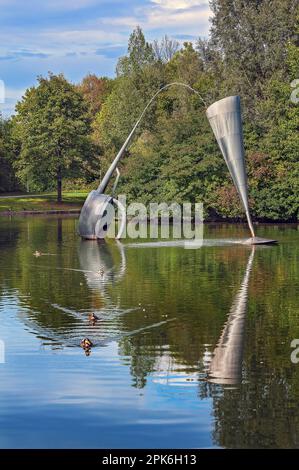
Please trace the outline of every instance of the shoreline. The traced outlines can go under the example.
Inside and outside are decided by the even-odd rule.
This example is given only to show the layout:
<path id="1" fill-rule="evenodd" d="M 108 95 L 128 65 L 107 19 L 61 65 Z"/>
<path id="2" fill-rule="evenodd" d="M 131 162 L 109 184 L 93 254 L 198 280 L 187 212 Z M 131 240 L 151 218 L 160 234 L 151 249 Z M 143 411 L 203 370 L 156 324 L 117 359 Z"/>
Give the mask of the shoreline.
<path id="1" fill-rule="evenodd" d="M 12 217 L 13 216 L 18 216 L 23 215 L 21 216 L 40 215 L 52 215 L 50 214 L 59 215 L 59 214 L 66 215 L 68 214 L 73 215 L 80 214 L 81 210 L 82 209 L 72 209 L 66 210 L 37 210 L 29 211 L 25 210 L 21 211 L 6 211 L 0 212 L 0 216 Z"/>
<path id="2" fill-rule="evenodd" d="M 12 211 L 4 211 L 0 212 L 0 217 L 34 216 L 53 215 L 79 215 L 81 211 L 81 208 L 79 209 L 70 209 L 56 210 L 52 209 L 48 210 L 34 210 Z M 247 224 L 246 219 L 217 219 L 206 219 L 203 223 L 214 224 L 231 224 L 235 225 L 240 224 Z M 299 220 L 295 221 L 273 220 L 253 220 L 254 225 L 265 224 L 269 225 L 274 224 L 285 224 L 297 226 L 299 225 Z"/>

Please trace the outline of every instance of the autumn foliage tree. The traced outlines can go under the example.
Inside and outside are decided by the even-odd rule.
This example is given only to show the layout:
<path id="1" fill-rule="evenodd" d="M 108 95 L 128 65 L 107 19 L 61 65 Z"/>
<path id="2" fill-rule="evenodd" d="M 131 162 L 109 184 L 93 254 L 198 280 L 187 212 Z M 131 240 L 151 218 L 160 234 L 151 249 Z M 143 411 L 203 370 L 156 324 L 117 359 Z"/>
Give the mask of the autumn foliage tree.
<path id="1" fill-rule="evenodd" d="M 78 90 L 83 96 L 88 105 L 90 113 L 92 118 L 94 118 L 96 114 L 100 112 L 102 106 L 106 98 L 112 90 L 113 80 L 109 79 L 106 77 L 98 77 L 94 74 L 89 74 L 84 77 L 82 81 L 78 86 Z"/>
<path id="2" fill-rule="evenodd" d="M 47 78 L 38 78 L 38 87 L 33 87 L 27 90 L 23 98 L 16 106 L 17 113 L 13 120 L 14 137 L 19 146 L 19 155 L 16 161 L 17 174 L 25 182 L 29 179 L 37 189 L 50 189 L 56 180 L 57 196 L 57 203 L 62 202 L 62 182 L 64 178 L 84 173 L 84 163 L 92 156 L 93 148 L 90 138 L 91 131 L 87 105 L 81 93 L 61 75 L 50 74 Z"/>
<path id="3" fill-rule="evenodd" d="M 111 79 L 89 74 L 75 87 L 60 76 L 41 77 L 37 87 L 29 89 L 18 106 L 12 123 L 15 141 L 12 151 L 18 176 L 23 184 L 29 181 L 38 190 L 50 189 L 56 179 L 60 201 L 62 177 L 78 178 L 81 174 L 87 183 L 96 184 L 125 140 L 148 101 L 158 89 L 169 82 L 185 82 L 199 92 L 203 100 L 184 88 L 172 87 L 160 94 L 147 111 L 121 164 L 120 190 L 130 199 L 148 203 L 153 200 L 170 202 L 199 201 L 204 203 L 205 217 L 234 219 L 244 217 L 240 201 L 205 115 L 206 106 L 226 96 L 241 95 L 244 137 L 249 183 L 249 195 L 253 216 L 261 220 L 284 220 L 291 221 L 299 219 L 299 150 L 298 103 L 291 100 L 291 94 L 299 97 L 299 29 L 299 0 L 211 0 L 211 25 L 209 37 L 181 43 L 165 35 L 162 39 L 149 42 L 138 25 L 129 36 L 127 53 L 118 59 L 115 78 Z M 0 149 L 0 166 L 3 165 L 3 143 Z M 10 142 L 6 143 L 6 153 L 11 155 Z"/>

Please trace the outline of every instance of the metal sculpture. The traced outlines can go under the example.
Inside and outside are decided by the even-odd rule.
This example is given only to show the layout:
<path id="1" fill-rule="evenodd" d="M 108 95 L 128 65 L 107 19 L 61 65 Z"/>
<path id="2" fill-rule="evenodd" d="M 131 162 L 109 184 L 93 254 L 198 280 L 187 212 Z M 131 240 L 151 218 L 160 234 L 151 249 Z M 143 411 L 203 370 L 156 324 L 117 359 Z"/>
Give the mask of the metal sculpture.
<path id="1" fill-rule="evenodd" d="M 144 109 L 129 135 L 110 166 L 97 189 L 90 192 L 82 208 L 80 215 L 78 229 L 79 235 L 85 239 L 95 239 L 104 238 L 107 232 L 114 213 L 113 208 L 113 204 L 117 205 L 120 211 L 121 217 L 121 222 L 119 231 L 116 238 L 120 238 L 125 224 L 125 210 L 118 200 L 112 196 L 104 194 L 108 184 L 116 170 L 117 176 L 114 185 L 112 193 L 115 192 L 119 177 L 119 171 L 117 166 L 129 145 L 140 123 L 146 112 L 154 100 L 161 92 L 170 87 L 176 85 L 182 86 L 189 89 L 197 94 L 204 103 L 200 94 L 187 84 L 177 82 L 173 82 L 164 86 L 157 91 L 150 100 Z"/>
<path id="2" fill-rule="evenodd" d="M 243 206 L 245 211 L 249 227 L 252 237 L 255 237 L 254 230 L 249 210 L 247 186 L 247 177 L 245 168 L 245 164 L 243 140 L 240 99 L 240 96 L 231 96 L 215 102 L 205 111 L 225 161 L 233 180 L 234 184 L 237 189 Z"/>
<path id="3" fill-rule="evenodd" d="M 248 196 L 248 188 L 246 171 L 245 166 L 245 154 L 244 150 L 241 111 L 240 96 L 229 96 L 214 103 L 206 110 L 206 114 L 211 126 L 218 144 L 237 190 L 242 204 L 244 208 L 248 224 L 252 237 L 244 242 L 250 245 L 275 243 L 277 241 L 256 237 L 253 226 L 249 209 Z"/>
<path id="4" fill-rule="evenodd" d="M 249 209 L 247 189 L 247 180 L 245 166 L 240 100 L 239 96 L 231 96 L 216 102 L 209 107 L 206 111 L 207 116 L 213 130 L 215 136 L 238 192 L 245 211 L 249 227 L 252 237 L 244 243 L 253 244 L 272 243 L 276 241 L 262 239 L 255 237 L 253 226 L 250 215 Z M 138 119 L 129 135 L 110 166 L 97 189 L 90 192 L 82 208 L 79 220 L 78 231 L 80 236 L 85 239 L 103 239 L 107 233 L 110 224 L 114 216 L 114 211 L 113 204 L 118 206 L 121 216 L 121 222 L 119 231 L 116 238 L 120 238 L 125 224 L 125 210 L 118 200 L 113 197 L 119 178 L 119 171 L 117 166 L 129 145 L 141 121 L 149 107 L 158 95 L 164 90 L 175 85 L 182 86 L 197 94 L 205 105 L 205 103 L 198 91 L 186 84 L 177 82 L 173 82 L 166 85 L 157 91 L 148 103 Z M 117 174 L 116 178 L 111 196 L 104 193 L 111 178 L 116 170 Z"/>

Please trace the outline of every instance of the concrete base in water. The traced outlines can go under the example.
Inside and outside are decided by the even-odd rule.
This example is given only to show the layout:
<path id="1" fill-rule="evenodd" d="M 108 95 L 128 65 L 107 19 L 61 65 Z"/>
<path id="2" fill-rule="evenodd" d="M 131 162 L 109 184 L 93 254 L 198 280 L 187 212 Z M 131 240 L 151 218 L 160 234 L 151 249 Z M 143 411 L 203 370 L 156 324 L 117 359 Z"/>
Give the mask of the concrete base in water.
<path id="1" fill-rule="evenodd" d="M 244 241 L 243 244 L 248 245 L 257 245 L 272 244 L 276 244 L 278 243 L 277 240 L 267 239 L 262 238 L 258 237 L 253 237 Z"/>

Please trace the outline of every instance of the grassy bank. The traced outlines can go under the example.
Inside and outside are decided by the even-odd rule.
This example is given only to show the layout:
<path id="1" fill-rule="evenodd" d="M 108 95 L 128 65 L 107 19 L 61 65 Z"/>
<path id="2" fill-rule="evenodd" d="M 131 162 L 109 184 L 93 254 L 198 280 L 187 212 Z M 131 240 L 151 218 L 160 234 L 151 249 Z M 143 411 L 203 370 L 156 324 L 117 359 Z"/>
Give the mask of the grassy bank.
<path id="1" fill-rule="evenodd" d="M 76 192 L 63 192 L 63 203 L 57 203 L 56 198 L 56 193 L 54 192 L 45 193 L 41 194 L 19 195 L 0 197 L 0 214 L 5 214 L 11 212 L 15 213 L 27 211 L 31 212 L 54 211 L 65 211 L 80 210 L 88 193 L 85 191 L 80 191 Z"/>

